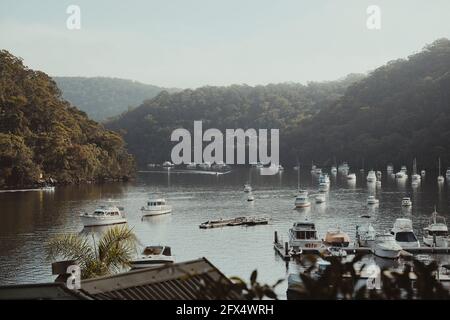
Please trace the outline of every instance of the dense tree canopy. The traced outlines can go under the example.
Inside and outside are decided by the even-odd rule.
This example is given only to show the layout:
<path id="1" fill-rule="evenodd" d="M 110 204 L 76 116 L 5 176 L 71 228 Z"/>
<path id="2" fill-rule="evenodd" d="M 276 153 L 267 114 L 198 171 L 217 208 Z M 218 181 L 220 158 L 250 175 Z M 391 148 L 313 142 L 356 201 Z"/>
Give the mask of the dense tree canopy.
<path id="1" fill-rule="evenodd" d="M 144 100 L 153 98 L 159 93 L 164 90 L 171 92 L 177 91 L 174 89 L 166 89 L 152 85 L 145 84 L 130 80 L 114 78 L 98 77 L 89 78 L 85 77 L 52 77 L 62 92 L 63 98 L 71 103 L 81 110 L 87 113 L 90 118 L 97 121 L 103 121 L 108 118 L 117 116 L 141 104 Z"/>
<path id="2" fill-rule="evenodd" d="M 299 84 L 288 83 L 254 87 L 243 85 L 234 85 L 227 87 L 204 87 L 194 90 L 185 90 L 181 92 L 172 94 L 164 92 L 153 99 L 146 101 L 139 107 L 106 124 L 108 128 L 122 131 L 129 146 L 129 151 L 134 154 L 141 165 L 151 162 L 161 162 L 170 158 L 170 152 L 173 144 L 169 143 L 171 132 L 177 128 L 192 128 L 194 120 L 202 120 L 204 129 L 211 128 L 217 128 L 223 131 L 228 128 L 265 128 L 280 128 L 281 142 L 292 129 L 298 127 L 302 121 L 313 116 L 320 110 L 334 101 L 343 94 L 348 85 L 362 78 L 362 75 L 352 75 L 338 81 L 319 83 L 310 83 L 306 86 Z"/>
<path id="3" fill-rule="evenodd" d="M 29 186 L 38 182 L 41 175 L 45 179 L 52 178 L 62 183 L 69 183 L 107 179 L 121 179 L 130 175 L 133 168 L 133 161 L 130 155 L 126 152 L 122 138 L 118 134 L 105 130 L 102 126 L 88 118 L 85 113 L 78 110 L 60 97 L 60 92 L 54 81 L 43 72 L 31 70 L 25 67 L 20 59 L 3 50 L 0 53 L 0 187 L 15 186 Z"/>
<path id="4" fill-rule="evenodd" d="M 298 84 L 283 84 L 251 87 L 247 86 L 207 87 L 170 94 L 164 92 L 108 124 L 111 129 L 123 131 L 131 153 L 135 154 L 141 166 L 148 162 L 158 162 L 169 159 L 172 146 L 169 142 L 172 130 L 179 127 L 191 128 L 194 120 L 203 120 L 204 127 L 227 128 L 280 128 L 280 155 L 282 163 L 291 164 L 296 162 L 297 157 L 304 163 L 316 162 L 325 165 L 331 165 L 334 159 L 350 161 L 353 166 L 360 166 L 364 162 L 367 167 L 378 167 L 392 161 L 395 165 L 410 164 L 415 156 L 420 166 L 435 168 L 438 156 L 442 158 L 444 164 L 450 165 L 450 98 L 450 40 L 440 39 L 425 47 L 422 51 L 404 59 L 393 61 L 373 71 L 366 77 L 354 75 L 340 81 L 321 83 L 311 83 L 306 86 Z"/>

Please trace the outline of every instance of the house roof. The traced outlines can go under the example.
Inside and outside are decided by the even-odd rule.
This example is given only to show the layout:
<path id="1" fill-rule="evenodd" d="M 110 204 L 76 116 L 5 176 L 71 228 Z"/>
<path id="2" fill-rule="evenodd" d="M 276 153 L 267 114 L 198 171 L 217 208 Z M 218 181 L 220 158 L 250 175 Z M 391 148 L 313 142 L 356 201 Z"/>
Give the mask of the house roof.
<path id="1" fill-rule="evenodd" d="M 201 259 L 168 265 L 156 268 L 136 270 L 108 276 L 89 279 L 81 281 L 81 289 L 73 291 L 68 289 L 63 283 L 53 283 L 34 285 L 25 285 L 0 287 L 0 299 L 70 299 L 121 300 L 176 300 L 241 299 L 242 297 L 234 291 L 229 289 L 232 282 L 205 258 Z"/>

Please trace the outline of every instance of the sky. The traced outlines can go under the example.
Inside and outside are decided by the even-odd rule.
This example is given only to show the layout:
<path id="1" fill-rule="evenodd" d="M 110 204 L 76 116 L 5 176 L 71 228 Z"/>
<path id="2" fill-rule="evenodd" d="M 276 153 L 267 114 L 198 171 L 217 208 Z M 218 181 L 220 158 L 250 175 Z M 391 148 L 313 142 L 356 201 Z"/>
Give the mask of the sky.
<path id="1" fill-rule="evenodd" d="M 0 0 L 0 47 L 24 59 L 24 63 L 31 68 L 41 70 L 52 76 L 99 76 L 125 78 L 165 87 L 194 88 L 207 85 L 258 84 L 333 80 L 355 72 L 367 72 L 393 59 L 404 58 L 439 38 L 450 37 L 450 0 L 423 1 L 419 0 L 269 0 L 129 0 L 125 1 L 99 0 L 44 0 L 36 1 L 14 0 Z M 65 24 L 70 15 L 66 12 L 68 5 L 77 5 L 80 9 L 80 30 L 71 30 Z M 366 12 L 369 5 L 377 5 L 380 10 L 380 29 L 369 29 L 366 22 L 371 15 Z"/>

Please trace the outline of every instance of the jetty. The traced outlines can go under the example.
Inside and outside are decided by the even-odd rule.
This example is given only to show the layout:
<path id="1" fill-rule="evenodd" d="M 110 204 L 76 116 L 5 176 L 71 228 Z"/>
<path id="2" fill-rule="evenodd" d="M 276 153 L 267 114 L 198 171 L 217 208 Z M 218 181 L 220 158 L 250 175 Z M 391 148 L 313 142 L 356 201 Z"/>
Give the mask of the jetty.
<path id="1" fill-rule="evenodd" d="M 243 217 L 239 217 L 227 219 L 210 220 L 200 224 L 198 228 L 205 229 L 216 228 L 230 226 L 251 226 L 268 224 L 270 218 L 263 216 L 245 216 Z"/>
<path id="2" fill-rule="evenodd" d="M 274 249 L 283 260 L 288 261 L 297 256 L 305 255 L 310 254 L 320 254 L 324 252 L 327 248 L 334 248 L 345 251 L 348 254 L 373 254 L 372 248 L 367 247 L 355 246 L 341 247 L 325 246 L 318 248 L 300 248 L 297 250 L 291 250 L 288 242 L 283 242 L 279 239 L 277 231 L 275 231 L 274 236 Z M 409 248 L 402 250 L 409 254 L 450 254 L 450 247 L 432 247 L 423 246 L 423 247 L 413 248 Z"/>

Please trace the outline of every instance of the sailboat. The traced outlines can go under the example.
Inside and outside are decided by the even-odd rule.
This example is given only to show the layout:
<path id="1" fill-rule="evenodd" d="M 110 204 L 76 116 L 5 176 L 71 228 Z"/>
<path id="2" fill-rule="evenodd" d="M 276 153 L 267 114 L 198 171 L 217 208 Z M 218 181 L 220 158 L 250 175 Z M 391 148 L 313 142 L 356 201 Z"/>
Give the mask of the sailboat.
<path id="1" fill-rule="evenodd" d="M 438 174 L 439 174 L 437 179 L 438 183 L 442 183 L 446 180 L 445 179 L 441 174 L 441 161 L 439 156 L 438 163 Z"/>
<path id="2" fill-rule="evenodd" d="M 414 159 L 413 164 L 413 169 L 412 180 L 413 182 L 417 181 L 415 182 L 420 182 L 421 180 L 421 175 L 417 174 L 417 163 L 416 159 Z"/>

